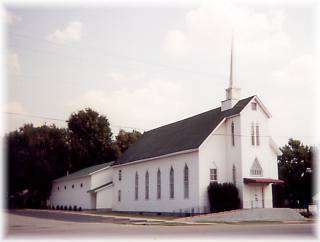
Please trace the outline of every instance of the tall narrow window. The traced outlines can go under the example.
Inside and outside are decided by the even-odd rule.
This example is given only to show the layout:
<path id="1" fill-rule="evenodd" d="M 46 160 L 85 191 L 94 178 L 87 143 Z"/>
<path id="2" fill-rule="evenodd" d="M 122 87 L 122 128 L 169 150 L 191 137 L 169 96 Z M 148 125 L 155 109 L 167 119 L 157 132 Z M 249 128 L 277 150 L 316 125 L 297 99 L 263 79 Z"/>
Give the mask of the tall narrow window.
<path id="1" fill-rule="evenodd" d="M 254 124 L 252 124 L 251 127 L 251 139 L 252 145 L 255 145 L 255 141 L 254 130 Z"/>
<path id="2" fill-rule="evenodd" d="M 121 190 L 118 190 L 118 202 L 121 202 Z"/>
<path id="3" fill-rule="evenodd" d="M 189 198 L 189 170 L 187 165 L 185 165 L 184 170 L 184 197 L 185 199 Z"/>
<path id="4" fill-rule="evenodd" d="M 233 180 L 233 184 L 236 185 L 236 168 L 234 164 L 233 165 L 232 170 Z"/>
<path id="5" fill-rule="evenodd" d="M 258 147 L 260 144 L 260 137 L 259 124 L 256 124 L 256 143 Z"/>
<path id="6" fill-rule="evenodd" d="M 136 171 L 135 178 L 135 200 L 138 200 L 138 187 L 139 183 L 138 185 L 139 181 L 139 177 L 137 172 Z"/>
<path id="7" fill-rule="evenodd" d="M 149 175 L 148 170 L 145 175 L 145 199 L 148 200 L 149 198 Z"/>
<path id="8" fill-rule="evenodd" d="M 210 182 L 216 182 L 217 180 L 217 169 L 215 168 L 211 169 L 210 170 Z"/>
<path id="9" fill-rule="evenodd" d="M 234 124 L 232 121 L 231 126 L 231 136 L 232 146 L 236 145 L 235 144 L 235 139 L 234 128 Z"/>
<path id="10" fill-rule="evenodd" d="M 169 180 L 170 188 L 170 198 L 174 198 L 174 171 L 172 167 L 171 166 L 170 173 L 170 182 Z"/>
<path id="11" fill-rule="evenodd" d="M 157 199 L 161 199 L 161 173 L 160 169 L 158 169 L 157 174 Z"/>

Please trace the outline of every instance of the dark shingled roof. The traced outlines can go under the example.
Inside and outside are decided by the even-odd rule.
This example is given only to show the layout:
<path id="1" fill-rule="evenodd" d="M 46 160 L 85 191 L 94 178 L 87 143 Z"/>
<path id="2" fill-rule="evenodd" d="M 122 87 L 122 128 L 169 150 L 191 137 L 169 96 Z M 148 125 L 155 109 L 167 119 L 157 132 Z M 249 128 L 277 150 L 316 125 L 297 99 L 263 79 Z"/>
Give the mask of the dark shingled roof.
<path id="1" fill-rule="evenodd" d="M 86 168 L 80 170 L 63 177 L 59 178 L 54 180 L 54 182 L 58 182 L 61 181 L 74 179 L 82 177 L 87 176 L 92 173 L 99 170 L 107 167 L 112 165 L 113 162 L 107 162 L 109 163 L 105 163 L 96 165 Z"/>
<path id="2" fill-rule="evenodd" d="M 181 151 L 198 148 L 201 144 L 217 126 L 223 119 L 240 113 L 243 109 L 251 100 L 255 96 L 252 96 L 241 100 L 231 109 L 223 111 L 222 112 L 220 107 L 185 119 L 146 132 L 140 137 L 138 141 L 128 148 L 118 159 L 115 163 L 115 165 L 119 164 L 123 164 L 135 161 L 159 156 Z"/>

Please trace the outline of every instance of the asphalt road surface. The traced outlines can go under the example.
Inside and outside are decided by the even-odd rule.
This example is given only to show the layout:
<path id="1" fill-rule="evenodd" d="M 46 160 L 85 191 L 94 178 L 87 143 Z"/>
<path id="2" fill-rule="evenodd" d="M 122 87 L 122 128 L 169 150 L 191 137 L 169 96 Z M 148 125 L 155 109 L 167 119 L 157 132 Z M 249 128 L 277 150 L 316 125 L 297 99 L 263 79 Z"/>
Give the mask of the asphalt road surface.
<path id="1" fill-rule="evenodd" d="M 6 236 L 10 238 L 24 238 L 28 237 L 55 238 L 71 238 L 95 237 L 100 238 L 105 237 L 112 238 L 131 238 L 144 237 L 157 239 L 184 238 L 196 237 L 201 238 L 215 238 L 219 237 L 230 238 L 274 238 L 313 239 L 315 239 L 315 223 L 309 223 L 296 224 L 268 223 L 221 224 L 203 225 L 171 226 L 147 225 L 116 224 L 108 218 L 90 216 L 83 214 L 70 214 L 46 211 L 26 210 L 14 210 L 6 213 L 5 222 L 7 226 L 6 231 Z"/>

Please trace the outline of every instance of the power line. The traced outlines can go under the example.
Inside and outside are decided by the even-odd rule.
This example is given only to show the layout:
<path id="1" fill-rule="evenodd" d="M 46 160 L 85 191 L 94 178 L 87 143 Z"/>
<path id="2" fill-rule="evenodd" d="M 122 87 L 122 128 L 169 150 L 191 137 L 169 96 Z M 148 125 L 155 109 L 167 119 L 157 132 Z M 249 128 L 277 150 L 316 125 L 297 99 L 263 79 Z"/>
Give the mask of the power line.
<path id="1" fill-rule="evenodd" d="M 35 118 L 49 120 L 63 122 L 67 122 L 67 120 L 59 118 L 54 118 L 45 116 L 29 114 L 25 113 L 9 112 L 2 112 L 9 115 L 11 115 L 22 116 Z M 112 127 L 129 129 L 145 131 L 143 129 L 134 127 L 118 125 L 109 125 Z"/>
<path id="2" fill-rule="evenodd" d="M 11 115 L 24 116 L 38 118 L 49 120 L 65 122 L 67 122 L 67 120 L 56 118 L 49 117 L 37 115 L 28 114 L 24 113 L 6 112 L 3 113 Z M 272 135 L 259 135 L 259 137 L 264 138 L 278 137 L 281 138 L 291 138 L 296 136 L 301 137 L 306 137 L 313 138 L 316 136 L 310 136 L 294 135 L 290 136 Z M 109 126 L 120 128 L 124 128 L 136 130 L 144 130 L 139 128 L 127 126 L 115 125 L 111 125 Z M 230 137 L 233 135 L 231 134 L 223 134 L 215 133 L 211 135 L 222 136 Z M 252 135 L 236 134 L 234 134 L 234 136 L 239 137 L 248 137 L 252 138 Z"/>
<path id="3" fill-rule="evenodd" d="M 187 72 L 193 74 L 201 75 L 206 76 L 211 78 L 218 75 L 216 75 L 216 74 L 198 71 L 191 70 L 181 67 L 172 66 L 157 62 L 148 60 L 144 60 L 129 56 L 121 55 L 115 53 L 111 53 L 110 51 L 106 52 L 94 45 L 89 45 L 89 47 L 93 47 L 100 51 L 98 52 L 104 56 L 112 57 L 124 59 L 135 62 L 150 65 L 162 67 L 162 68 L 173 69 L 177 71 Z M 15 37 L 22 38 L 26 38 L 38 40 L 46 42 L 51 44 L 57 47 L 61 47 L 61 46 L 49 40 L 37 37 L 32 36 L 34 35 L 29 35 L 12 32 L 9 34 L 13 34 Z M 219 79 L 221 79 L 221 76 L 219 76 Z"/>

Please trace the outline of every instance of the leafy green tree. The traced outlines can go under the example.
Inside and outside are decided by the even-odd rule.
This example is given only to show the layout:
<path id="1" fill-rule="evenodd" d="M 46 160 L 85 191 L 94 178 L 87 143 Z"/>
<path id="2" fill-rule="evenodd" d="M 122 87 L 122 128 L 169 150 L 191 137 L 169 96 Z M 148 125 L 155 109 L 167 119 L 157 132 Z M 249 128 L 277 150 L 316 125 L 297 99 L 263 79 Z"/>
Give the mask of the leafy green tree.
<path id="1" fill-rule="evenodd" d="M 8 192 L 12 197 L 17 197 L 24 191 L 28 191 L 29 198 L 27 202 L 29 207 L 38 207 L 46 201 L 51 189 L 51 181 L 56 178 L 65 175 L 66 169 L 68 165 L 68 150 L 66 130 L 58 128 L 54 125 L 49 126 L 45 125 L 39 127 L 35 127 L 31 124 L 26 124 L 18 130 L 9 133 L 5 137 L 7 148 Z"/>
<path id="2" fill-rule="evenodd" d="M 122 153 L 128 149 L 130 145 L 134 143 L 140 138 L 142 134 L 138 131 L 134 130 L 131 132 L 127 132 L 122 129 L 121 129 L 116 137 L 116 139 L 114 143 L 114 149 L 116 150 L 117 156 L 121 155 Z"/>
<path id="3" fill-rule="evenodd" d="M 314 171 L 313 166 L 313 155 L 311 147 L 303 145 L 300 140 L 290 139 L 286 145 L 280 149 L 282 153 L 278 158 L 279 178 L 284 181 L 282 188 L 275 188 L 279 191 L 283 191 L 284 194 L 281 195 L 285 201 L 284 206 L 295 207 L 304 207 L 311 202 L 312 194 L 312 179 Z"/>
<path id="4" fill-rule="evenodd" d="M 71 150 L 71 159 L 72 163 L 69 169 L 71 172 L 90 166 L 114 160 L 116 157 L 116 153 L 113 148 L 112 143 L 112 134 L 109 123 L 108 119 L 104 116 L 89 108 L 85 109 L 72 114 L 67 122 L 68 124 L 70 148 Z"/>

